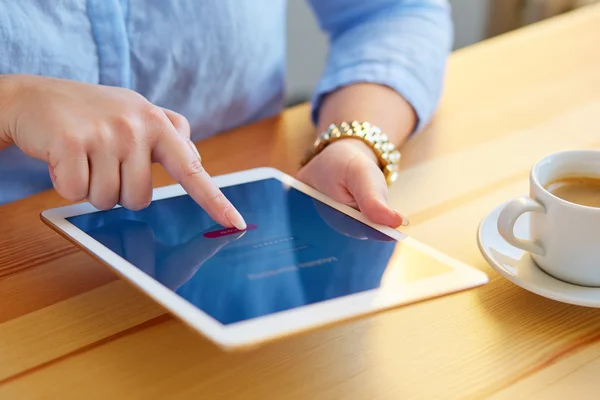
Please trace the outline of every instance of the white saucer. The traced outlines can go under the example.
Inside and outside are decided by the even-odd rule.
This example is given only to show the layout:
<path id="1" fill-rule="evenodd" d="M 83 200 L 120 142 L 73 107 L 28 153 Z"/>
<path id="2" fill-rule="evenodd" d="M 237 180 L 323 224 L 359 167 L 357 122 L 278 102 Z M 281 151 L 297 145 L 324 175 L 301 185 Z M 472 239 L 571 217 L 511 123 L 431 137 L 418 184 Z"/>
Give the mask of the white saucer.
<path id="1" fill-rule="evenodd" d="M 497 222 L 500 211 L 504 205 L 500 205 L 484 218 L 480 224 L 477 237 L 479 248 L 484 257 L 497 272 L 520 287 L 542 296 L 562 302 L 583 306 L 600 308 L 600 288 L 585 287 L 567 283 L 549 275 L 539 268 L 531 258 L 529 253 L 514 247 L 506 242 L 499 234 L 497 228 Z M 515 236 L 529 240 L 529 215 L 526 213 L 520 217 L 515 226 Z"/>

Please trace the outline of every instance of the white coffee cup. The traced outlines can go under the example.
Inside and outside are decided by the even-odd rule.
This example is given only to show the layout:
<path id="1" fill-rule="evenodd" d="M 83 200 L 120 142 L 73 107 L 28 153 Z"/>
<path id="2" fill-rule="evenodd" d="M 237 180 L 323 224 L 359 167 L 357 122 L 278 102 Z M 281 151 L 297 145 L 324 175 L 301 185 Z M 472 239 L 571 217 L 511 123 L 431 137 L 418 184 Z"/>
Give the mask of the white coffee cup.
<path id="1" fill-rule="evenodd" d="M 530 174 L 530 196 L 518 198 L 511 201 L 502 209 L 498 221 L 498 232 L 511 245 L 529 252 L 537 265 L 548 274 L 563 281 L 584 286 L 600 287 L 600 208 L 585 206 L 566 201 L 554 195 L 544 188 L 558 178 L 574 176 L 600 177 L 600 151 L 592 150 L 570 150 L 549 155 L 537 162 L 533 167 Z M 526 212 L 531 212 L 530 225 L 530 241 L 514 236 L 514 226 L 518 218 Z"/>

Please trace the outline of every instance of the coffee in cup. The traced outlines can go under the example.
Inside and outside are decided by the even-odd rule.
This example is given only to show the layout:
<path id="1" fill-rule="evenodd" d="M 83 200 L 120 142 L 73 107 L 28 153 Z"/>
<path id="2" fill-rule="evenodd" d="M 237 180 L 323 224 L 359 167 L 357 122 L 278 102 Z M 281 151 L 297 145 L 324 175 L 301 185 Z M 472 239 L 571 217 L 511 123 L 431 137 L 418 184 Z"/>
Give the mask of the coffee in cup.
<path id="1" fill-rule="evenodd" d="M 530 193 L 528 197 L 523 197 L 512 200 L 501 211 L 498 221 L 498 232 L 511 245 L 529 252 L 537 265 L 549 275 L 566 282 L 584 286 L 600 287 L 600 150 L 569 150 L 546 156 L 534 165 L 530 174 Z M 530 222 L 530 239 L 517 238 L 514 234 L 514 226 L 518 218 L 526 212 L 531 213 Z"/>
<path id="2" fill-rule="evenodd" d="M 596 207 L 600 208 L 600 177 L 588 176 L 569 176 L 565 177 L 561 177 L 553 180 L 543 187 L 557 197 L 572 203 L 590 207 Z"/>

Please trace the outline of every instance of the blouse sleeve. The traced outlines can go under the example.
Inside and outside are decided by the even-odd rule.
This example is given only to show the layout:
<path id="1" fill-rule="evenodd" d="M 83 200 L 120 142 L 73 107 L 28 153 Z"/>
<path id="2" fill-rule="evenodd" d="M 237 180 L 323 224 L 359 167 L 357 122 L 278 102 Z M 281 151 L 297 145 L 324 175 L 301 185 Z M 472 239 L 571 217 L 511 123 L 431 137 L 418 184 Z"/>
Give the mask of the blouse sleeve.
<path id="1" fill-rule="evenodd" d="M 452 48 L 453 36 L 453 27 L 450 12 L 450 4 L 445 0 L 309 0 L 322 30 L 330 36 L 330 47 L 327 64 L 323 75 L 314 93 L 312 101 L 312 121 L 317 124 L 321 103 L 324 95 L 346 85 L 359 82 L 378 83 L 392 88 L 411 104 L 416 112 L 418 121 L 415 131 L 419 131 L 429 122 L 437 107 L 442 88 L 446 61 Z"/>

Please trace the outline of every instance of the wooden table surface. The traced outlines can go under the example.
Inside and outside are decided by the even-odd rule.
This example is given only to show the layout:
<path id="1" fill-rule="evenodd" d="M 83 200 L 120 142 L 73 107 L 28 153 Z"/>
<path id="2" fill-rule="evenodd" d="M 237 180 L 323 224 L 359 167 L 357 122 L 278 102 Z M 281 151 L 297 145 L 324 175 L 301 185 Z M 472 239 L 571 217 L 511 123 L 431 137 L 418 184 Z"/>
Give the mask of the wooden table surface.
<path id="1" fill-rule="evenodd" d="M 39 211 L 67 203 L 51 191 L 0 208 L 0 398 L 89 399 L 97 398 L 316 399 L 495 398 L 596 398 L 600 371 L 600 310 L 563 304 L 532 294 L 503 279 L 485 263 L 474 240 L 479 221 L 497 204 L 527 192 L 527 174 L 532 163 L 546 153 L 567 148 L 600 148 L 600 6 L 593 6 L 456 52 L 450 59 L 445 93 L 437 117 L 428 129 L 403 147 L 403 172 L 391 191 L 392 205 L 411 217 L 410 235 L 488 273 L 492 281 L 481 288 L 398 309 L 369 318 L 283 340 L 251 352 L 225 354 L 40 222 Z M 293 173 L 313 135 L 308 106 L 300 106 L 268 120 L 220 136 L 198 144 L 210 173 L 218 174 L 265 164 Z M 173 183 L 160 168 L 155 168 L 155 186 Z"/>

